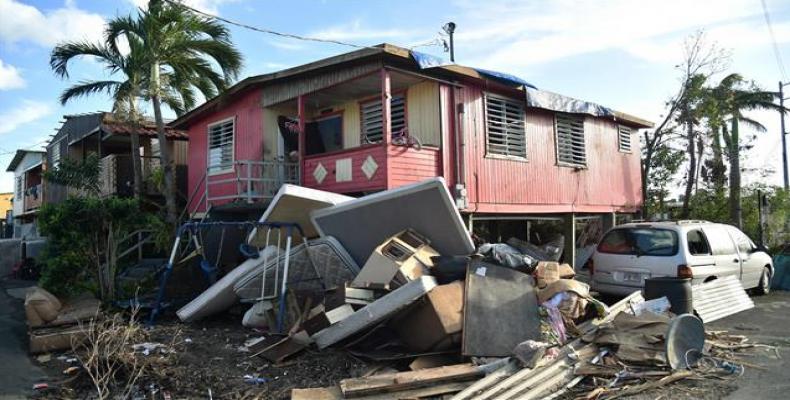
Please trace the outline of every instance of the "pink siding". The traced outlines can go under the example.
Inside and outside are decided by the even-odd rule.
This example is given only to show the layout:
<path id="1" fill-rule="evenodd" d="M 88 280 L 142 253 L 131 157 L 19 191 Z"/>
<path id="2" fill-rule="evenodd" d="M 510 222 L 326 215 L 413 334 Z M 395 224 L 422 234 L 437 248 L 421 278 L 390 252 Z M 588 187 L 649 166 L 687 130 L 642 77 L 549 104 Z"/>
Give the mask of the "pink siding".
<path id="1" fill-rule="evenodd" d="M 534 109 L 527 110 L 527 142 L 528 162 L 486 157 L 482 93 L 479 89 L 468 87 L 459 90 L 459 101 L 466 102 L 463 126 L 465 143 L 466 181 L 470 205 L 467 211 L 497 213 L 564 212 L 592 212 L 635 211 L 641 203 L 639 151 L 636 145 L 632 153 L 618 152 L 616 124 L 612 121 L 587 117 L 585 123 L 585 131 L 587 154 L 587 168 L 579 170 L 556 165 L 555 139 L 553 113 Z"/>
<path id="2" fill-rule="evenodd" d="M 385 149 L 383 145 L 371 145 L 325 154 L 315 155 L 306 157 L 302 171 L 302 181 L 304 186 L 338 193 L 350 193 L 367 191 L 384 190 L 387 186 L 387 178 Z M 337 182 L 335 167 L 337 160 L 351 159 L 352 179 L 349 181 Z M 369 179 L 362 170 L 362 166 L 369 155 L 379 167 Z M 326 177 L 319 183 L 314 176 L 314 172 L 320 163 L 327 172 Z"/>
<path id="3" fill-rule="evenodd" d="M 199 184 L 206 173 L 207 155 L 207 129 L 209 124 L 235 116 L 234 156 L 234 160 L 262 160 L 263 148 L 263 125 L 262 108 L 260 104 L 261 89 L 253 89 L 235 96 L 233 101 L 222 104 L 220 109 L 206 114 L 201 118 L 191 123 L 188 130 L 190 139 L 189 143 L 188 194 L 198 191 L 190 206 L 190 212 L 205 211 L 205 202 L 197 203 L 205 189 L 203 184 Z M 212 196 L 233 194 L 237 192 L 236 184 L 229 183 L 211 187 Z M 233 173 L 218 175 L 212 175 L 210 179 L 217 180 L 233 177 Z"/>
<path id="4" fill-rule="evenodd" d="M 421 181 L 425 179 L 440 176 L 442 172 L 441 169 L 441 151 L 437 148 L 424 147 L 419 150 L 411 147 L 395 146 L 390 146 L 388 153 L 390 160 L 390 170 L 388 176 L 388 187 L 393 188 Z"/>

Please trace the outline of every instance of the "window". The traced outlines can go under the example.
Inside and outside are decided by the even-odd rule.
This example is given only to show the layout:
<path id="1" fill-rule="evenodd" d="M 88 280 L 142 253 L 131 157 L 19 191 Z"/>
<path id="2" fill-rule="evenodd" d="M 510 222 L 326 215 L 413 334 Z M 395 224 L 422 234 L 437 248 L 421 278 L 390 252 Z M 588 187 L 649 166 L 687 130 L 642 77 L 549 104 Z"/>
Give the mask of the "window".
<path id="1" fill-rule="evenodd" d="M 305 145 L 305 155 L 311 155 L 325 153 L 342 149 L 342 114 L 334 114 L 332 115 L 318 118 L 311 122 L 306 124 Z"/>
<path id="2" fill-rule="evenodd" d="M 208 169 L 209 173 L 232 170 L 233 166 L 234 148 L 234 117 L 226 120 L 215 123 L 208 126 Z"/>
<path id="3" fill-rule="evenodd" d="M 17 200 L 21 200 L 23 196 L 23 176 L 17 176 L 16 179 L 16 198 Z"/>
<path id="4" fill-rule="evenodd" d="M 623 125 L 618 125 L 618 145 L 619 151 L 629 153 L 631 152 L 631 128 Z"/>
<path id="5" fill-rule="evenodd" d="M 625 229 L 616 229 L 611 231 L 604 237 L 599 245 L 597 250 L 602 253 L 644 256 L 671 256 L 676 254 L 678 250 L 678 237 L 675 231 L 665 229 L 645 228 L 627 228 Z"/>
<path id="6" fill-rule="evenodd" d="M 53 168 L 58 168 L 61 157 L 61 142 L 60 140 L 56 142 L 51 146 L 51 164 Z"/>
<path id="7" fill-rule="evenodd" d="M 557 161 L 561 165 L 576 167 L 586 167 L 586 156 L 584 130 L 584 117 L 575 115 L 558 113 L 555 117 L 555 125 L 557 148 Z"/>
<path id="8" fill-rule="evenodd" d="M 735 246 L 732 240 L 725 230 L 721 226 L 713 225 L 703 227 L 703 230 L 709 242 L 711 248 L 714 255 L 732 255 L 736 254 Z"/>
<path id="9" fill-rule="evenodd" d="M 756 247 L 748 236 L 739 230 L 733 227 L 728 228 L 732 237 L 735 242 L 738 249 L 741 254 L 747 254 Z"/>
<path id="10" fill-rule="evenodd" d="M 706 238 L 702 231 L 698 230 L 692 230 L 687 233 L 687 241 L 689 253 L 692 255 L 711 255 L 711 251 Z"/>
<path id="11" fill-rule="evenodd" d="M 376 143 L 381 141 L 383 133 L 381 100 L 376 100 L 365 102 L 360 105 L 362 140 L 363 143 Z M 406 128 L 406 101 L 404 95 L 392 95 L 390 102 L 391 110 L 391 119 L 390 123 L 391 129 L 391 133 L 394 135 Z"/>
<path id="12" fill-rule="evenodd" d="M 485 103 L 487 134 L 487 154 L 509 156 L 521 158 L 527 158 L 525 124 L 525 112 L 522 102 L 490 95 L 486 95 Z"/>

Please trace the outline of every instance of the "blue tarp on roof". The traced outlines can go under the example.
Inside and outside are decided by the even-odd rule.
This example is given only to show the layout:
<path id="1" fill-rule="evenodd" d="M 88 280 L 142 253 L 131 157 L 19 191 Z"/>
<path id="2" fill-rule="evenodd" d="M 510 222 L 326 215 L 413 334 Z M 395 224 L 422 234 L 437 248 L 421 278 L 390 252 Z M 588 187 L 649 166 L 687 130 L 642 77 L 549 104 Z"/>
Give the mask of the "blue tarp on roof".
<path id="1" fill-rule="evenodd" d="M 486 77 L 503 81 L 524 87 L 526 95 L 526 103 L 528 107 L 540 108 L 555 111 L 569 113 L 587 114 L 595 116 L 613 116 L 615 112 L 611 109 L 595 103 L 584 101 L 547 91 L 539 90 L 535 86 L 524 80 L 514 75 L 501 72 L 478 68 L 474 68 L 477 72 Z M 433 68 L 454 64 L 443 58 L 425 53 L 418 52 L 412 50 L 410 53 L 421 69 Z"/>
<path id="2" fill-rule="evenodd" d="M 437 67 L 454 64 L 443 58 L 425 53 L 415 51 L 411 50 L 410 53 L 421 69 Z"/>
<path id="3" fill-rule="evenodd" d="M 535 86 L 524 80 L 514 75 L 496 71 L 478 68 L 474 68 L 477 72 L 483 75 L 493 78 L 525 86 L 530 88 L 537 89 Z"/>

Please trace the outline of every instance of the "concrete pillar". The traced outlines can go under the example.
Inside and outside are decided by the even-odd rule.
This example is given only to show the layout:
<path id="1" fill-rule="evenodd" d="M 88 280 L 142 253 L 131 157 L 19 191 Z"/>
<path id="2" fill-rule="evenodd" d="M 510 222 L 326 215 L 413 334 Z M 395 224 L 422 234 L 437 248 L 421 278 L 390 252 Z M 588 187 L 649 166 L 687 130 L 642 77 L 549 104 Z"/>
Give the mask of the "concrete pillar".
<path id="1" fill-rule="evenodd" d="M 576 256 L 575 250 L 576 236 L 576 227 L 575 212 L 564 215 L 563 222 L 564 248 L 562 257 L 564 262 L 569 264 L 572 268 L 575 264 Z"/>

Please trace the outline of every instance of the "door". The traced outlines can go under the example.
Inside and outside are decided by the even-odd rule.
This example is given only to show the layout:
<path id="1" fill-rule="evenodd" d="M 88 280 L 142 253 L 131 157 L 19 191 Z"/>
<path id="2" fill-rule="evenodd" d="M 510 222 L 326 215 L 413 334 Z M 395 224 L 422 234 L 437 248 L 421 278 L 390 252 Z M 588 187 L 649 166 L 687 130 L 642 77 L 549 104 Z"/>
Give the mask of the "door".
<path id="1" fill-rule="evenodd" d="M 699 226 L 688 229 L 685 235 L 686 239 L 687 261 L 687 265 L 692 268 L 693 277 L 692 284 L 698 284 L 704 282 L 710 275 L 716 275 L 717 269 L 714 257 L 708 240 L 705 234 Z"/>
<path id="2" fill-rule="evenodd" d="M 750 288 L 758 286 L 764 264 L 758 257 L 754 256 L 754 250 L 756 247 L 749 237 L 737 228 L 731 226 L 727 226 L 727 230 L 735 243 L 740 257 L 742 268 L 741 278 L 744 288 Z"/>
<path id="3" fill-rule="evenodd" d="M 711 274 L 718 277 L 733 276 L 741 279 L 741 261 L 734 242 L 726 230 L 723 225 L 707 225 L 702 228 L 707 238 L 713 254 L 716 270 Z"/>

